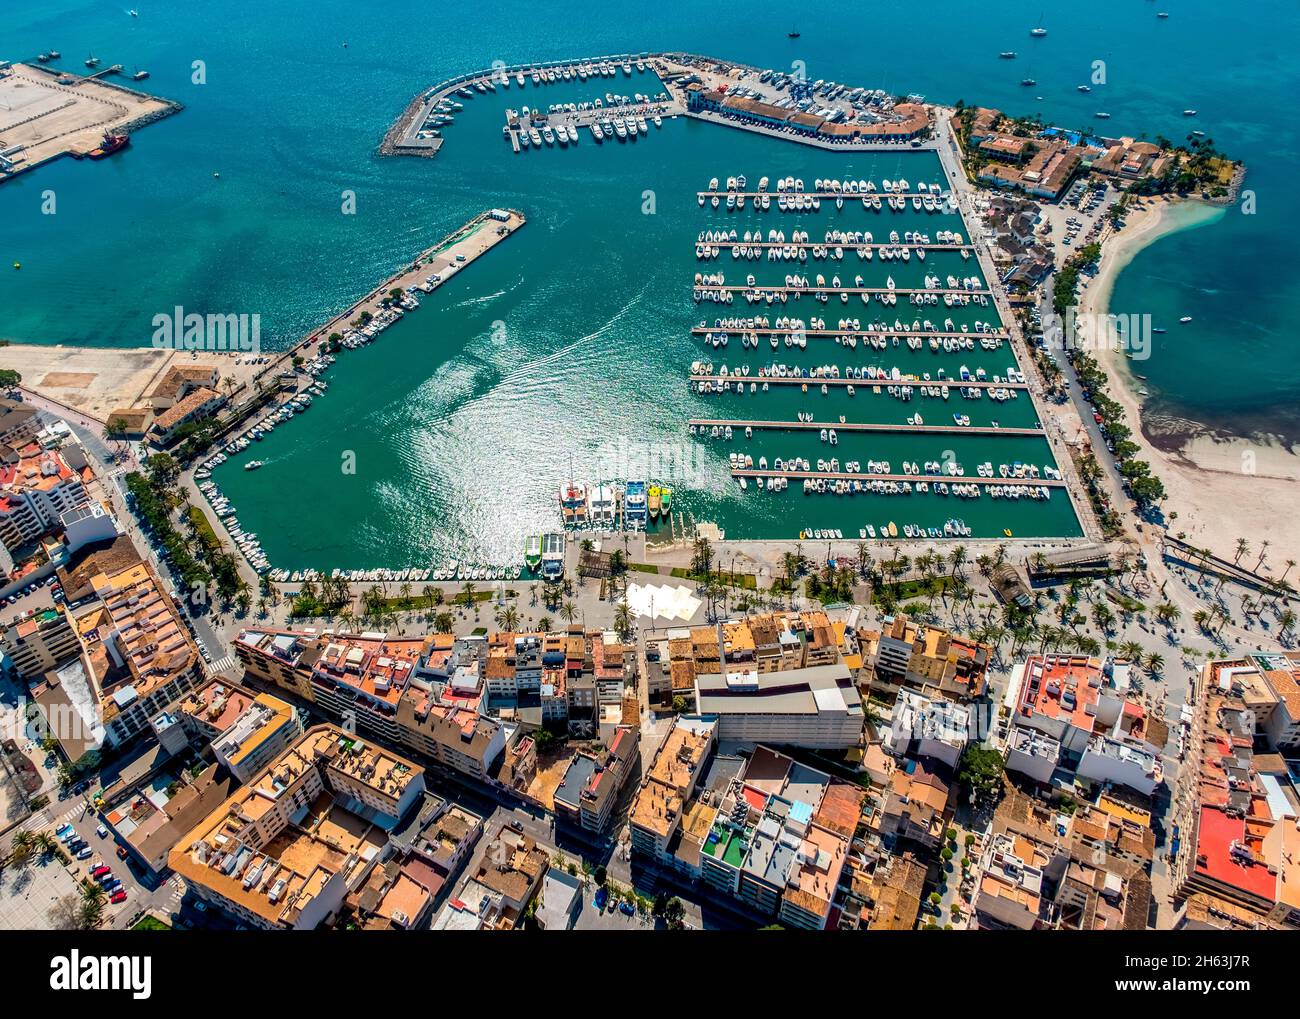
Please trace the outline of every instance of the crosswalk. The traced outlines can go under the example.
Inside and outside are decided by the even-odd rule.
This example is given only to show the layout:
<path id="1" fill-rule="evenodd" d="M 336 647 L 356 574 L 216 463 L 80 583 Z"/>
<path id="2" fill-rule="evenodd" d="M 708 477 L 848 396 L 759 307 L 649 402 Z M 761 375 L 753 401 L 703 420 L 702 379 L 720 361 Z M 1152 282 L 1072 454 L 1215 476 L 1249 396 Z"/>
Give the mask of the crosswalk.
<path id="1" fill-rule="evenodd" d="M 236 668 L 236 658 L 229 654 L 207 665 L 208 674 L 212 675 L 232 670 Z"/>

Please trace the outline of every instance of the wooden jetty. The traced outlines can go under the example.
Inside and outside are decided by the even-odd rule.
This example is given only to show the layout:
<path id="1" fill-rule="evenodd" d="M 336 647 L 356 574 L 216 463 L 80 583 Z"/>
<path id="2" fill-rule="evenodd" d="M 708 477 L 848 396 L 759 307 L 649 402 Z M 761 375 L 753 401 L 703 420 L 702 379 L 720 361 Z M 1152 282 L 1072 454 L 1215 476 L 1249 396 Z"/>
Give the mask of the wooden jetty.
<path id="1" fill-rule="evenodd" d="M 894 330 L 809 329 L 798 327 L 783 328 L 735 326 L 697 326 L 691 328 L 692 335 L 722 334 L 733 335 L 747 334 L 763 336 L 783 336 L 796 334 L 809 337 L 825 338 L 836 337 L 852 337 L 869 341 L 873 338 L 910 338 L 914 337 L 942 339 L 949 338 L 990 338 L 1006 341 L 1011 337 L 1005 330 L 980 333 L 950 331 Z"/>
<path id="2" fill-rule="evenodd" d="M 955 434 L 989 436 L 1042 436 L 1046 434 L 1043 428 L 973 426 L 930 424 L 913 425 L 907 424 L 848 422 L 843 423 L 808 421 L 782 421 L 715 419 L 691 419 L 687 424 L 698 429 L 703 429 L 731 427 L 734 433 L 749 428 L 757 430 L 793 430 L 818 431 L 823 429 L 841 432 L 943 434 Z"/>
<path id="3" fill-rule="evenodd" d="M 1066 488 L 1066 481 L 1052 479 L 968 477 L 964 475 L 902 474 L 886 474 L 765 469 L 736 467 L 731 469 L 731 476 L 751 478 L 783 477 L 795 480 L 807 479 L 836 481 L 841 480 L 849 481 L 920 482 L 956 484 L 971 483 L 987 486 L 1008 486 Z"/>
<path id="4" fill-rule="evenodd" d="M 920 386 L 946 386 L 960 388 L 994 389 L 999 388 L 1028 390 L 1027 383 L 965 380 L 945 378 L 928 380 L 909 375 L 898 379 L 886 378 L 840 378 L 743 376 L 702 373 L 691 373 L 691 381 L 730 382 L 742 385 L 746 383 L 763 383 L 781 385 L 813 385 L 871 387 L 905 385 Z"/>

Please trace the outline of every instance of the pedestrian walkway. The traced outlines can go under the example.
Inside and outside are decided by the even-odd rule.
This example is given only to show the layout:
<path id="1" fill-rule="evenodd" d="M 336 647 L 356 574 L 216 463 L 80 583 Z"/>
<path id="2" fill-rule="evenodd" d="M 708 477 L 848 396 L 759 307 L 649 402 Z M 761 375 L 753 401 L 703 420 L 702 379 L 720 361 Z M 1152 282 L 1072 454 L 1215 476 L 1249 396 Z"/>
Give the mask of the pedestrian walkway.
<path id="1" fill-rule="evenodd" d="M 211 663 L 206 666 L 209 675 L 213 675 L 235 669 L 237 665 L 236 658 L 229 654 Z"/>

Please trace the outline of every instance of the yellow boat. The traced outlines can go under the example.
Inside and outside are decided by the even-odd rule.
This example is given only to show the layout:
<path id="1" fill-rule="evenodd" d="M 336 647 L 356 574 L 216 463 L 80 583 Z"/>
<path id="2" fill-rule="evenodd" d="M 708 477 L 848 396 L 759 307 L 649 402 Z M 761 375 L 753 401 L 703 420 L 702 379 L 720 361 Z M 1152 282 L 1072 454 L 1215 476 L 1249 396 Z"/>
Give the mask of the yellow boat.
<path id="1" fill-rule="evenodd" d="M 1013 536 L 1011 529 L 1003 529 L 1003 535 L 1009 538 Z"/>
<path id="2" fill-rule="evenodd" d="M 896 538 L 899 532 L 895 522 L 891 521 L 888 524 L 887 529 L 889 537 Z"/>
<path id="3" fill-rule="evenodd" d="M 648 495 L 647 502 L 649 515 L 652 517 L 658 517 L 661 506 L 661 488 L 657 485 L 651 485 L 648 490 Z"/>

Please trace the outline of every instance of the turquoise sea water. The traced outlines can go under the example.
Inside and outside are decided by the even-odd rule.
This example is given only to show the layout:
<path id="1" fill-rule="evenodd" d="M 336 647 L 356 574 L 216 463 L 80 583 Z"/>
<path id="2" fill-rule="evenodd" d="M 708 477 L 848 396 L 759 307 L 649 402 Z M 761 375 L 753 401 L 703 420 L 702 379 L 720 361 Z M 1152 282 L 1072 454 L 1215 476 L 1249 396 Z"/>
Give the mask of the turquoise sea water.
<path id="1" fill-rule="evenodd" d="M 709 20 L 680 0 L 643 6 L 505 3 L 472 12 L 397 1 L 382 10 L 321 0 L 309 3 L 141 8 L 137 19 L 112 3 L 10 3 L 0 10 L 0 56 L 21 59 L 55 46 L 76 69 L 86 54 L 151 70 L 150 90 L 185 102 L 185 112 L 141 132 L 128 154 L 102 163 L 63 161 L 0 188 L 0 264 L 21 260 L 22 272 L 0 274 L 0 335 L 19 340 L 129 346 L 148 342 L 151 316 L 178 303 L 191 310 L 259 313 L 271 346 L 297 338 L 438 238 L 490 204 L 524 208 L 531 223 L 371 347 L 343 358 L 325 399 L 259 447 L 263 472 L 228 471 L 220 480 L 275 561 L 286 566 L 422 563 L 443 555 L 498 557 L 551 518 L 552 481 L 595 464 L 684 463 L 699 485 L 690 507 L 698 516 L 758 533 L 804 525 L 788 507 L 741 502 L 717 447 L 700 458 L 682 432 L 685 418 L 713 411 L 684 385 L 685 366 L 706 353 L 686 328 L 714 312 L 690 302 L 694 234 L 711 219 L 692 196 L 714 174 L 940 178 L 932 157 L 912 154 L 847 158 L 682 120 L 635 143 L 511 155 L 500 139 L 500 110 L 538 96 L 553 101 L 651 89 L 647 78 L 577 83 L 474 100 L 436 160 L 380 159 L 374 147 L 414 92 L 451 74 L 493 63 L 676 47 L 779 68 L 801 59 L 811 76 L 1033 112 L 1067 126 L 1092 126 L 1095 109 L 1110 111 L 1109 132 L 1183 137 L 1185 106 L 1200 110 L 1196 125 L 1249 164 L 1260 211 L 1164 239 L 1137 257 L 1115 287 L 1115 309 L 1195 318 L 1164 337 L 1144 370 L 1158 409 L 1232 429 L 1295 432 L 1299 373 L 1285 355 L 1283 317 L 1300 287 L 1291 232 L 1300 201 L 1285 175 L 1297 146 L 1297 124 L 1283 114 L 1296 90 L 1300 14 L 1283 0 L 1255 5 L 1250 19 L 1228 19 L 1208 0 L 1161 0 L 1172 17 L 1158 22 L 1151 2 L 1115 0 L 1046 13 L 1047 39 L 1028 38 L 1042 4 L 961 2 L 869 4 L 858 13 L 873 26 L 871 46 L 850 42 L 843 29 L 854 5 L 823 21 L 800 18 L 801 39 L 788 41 L 789 6 L 749 4 L 743 16 Z M 979 513 L 948 510 L 988 529 L 1006 526 L 986 498 Z M 868 363 L 866 352 L 831 347 L 813 362 Z M 1109 82 L 1086 97 L 1075 92 L 1103 59 Z M 983 439 L 963 437 L 957 456 L 972 474 Z M 848 535 L 886 511 L 866 508 L 837 525 Z M 357 452 L 358 475 L 344 476 L 337 465 L 345 449 Z M 743 282 L 747 264 L 721 260 L 730 281 Z M 45 189 L 58 195 L 57 216 L 39 214 Z M 357 215 L 339 213 L 344 190 L 357 193 Z M 1069 533 L 1070 521 L 1044 519 L 1042 533 Z M 1072 515 L 1062 497 L 1033 510 Z M 207 84 L 191 84 L 193 61 L 205 62 Z M 1044 442 L 1038 451 L 1005 458 L 1049 462 Z M 1006 369 L 1006 355 L 985 355 L 991 371 Z M 655 193 L 656 215 L 642 215 L 647 190 Z M 932 259 L 926 270 L 969 275 Z M 772 224 L 789 229 L 796 218 L 770 213 Z M 755 365 L 772 359 L 766 346 L 748 356 Z M 913 459 L 941 455 L 937 439 Z M 1261 25 L 1276 45 L 1258 46 Z"/>

